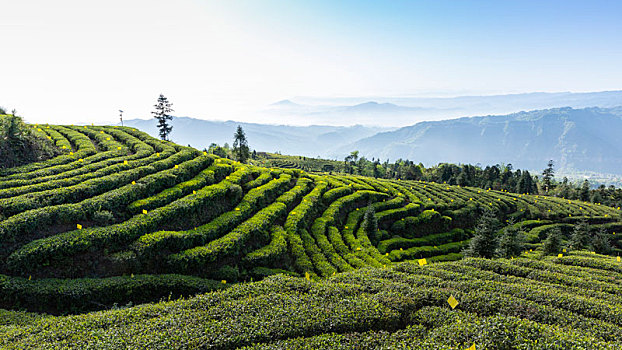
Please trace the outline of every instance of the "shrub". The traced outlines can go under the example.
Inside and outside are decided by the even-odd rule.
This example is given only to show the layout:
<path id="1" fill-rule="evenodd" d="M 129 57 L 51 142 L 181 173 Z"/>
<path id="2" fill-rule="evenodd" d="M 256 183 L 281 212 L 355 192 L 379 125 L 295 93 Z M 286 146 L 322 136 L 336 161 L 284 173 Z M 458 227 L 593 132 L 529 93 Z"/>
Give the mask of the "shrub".
<path id="1" fill-rule="evenodd" d="M 96 225 L 101 226 L 106 226 L 112 224 L 115 220 L 113 213 L 109 211 L 105 210 L 100 210 L 102 211 L 96 211 L 93 215 L 93 220 Z"/>

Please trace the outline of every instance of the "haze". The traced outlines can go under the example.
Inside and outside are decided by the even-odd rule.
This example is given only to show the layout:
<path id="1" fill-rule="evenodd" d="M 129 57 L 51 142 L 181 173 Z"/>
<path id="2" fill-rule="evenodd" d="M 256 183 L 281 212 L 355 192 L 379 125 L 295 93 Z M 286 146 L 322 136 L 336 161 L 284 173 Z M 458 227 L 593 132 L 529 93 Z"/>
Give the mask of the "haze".
<path id="1" fill-rule="evenodd" d="M 612 1 L 483 1 L 475 2 L 435 1 L 294 1 L 116 1 L 96 2 L 74 1 L 10 1 L 0 0 L 0 35 L 2 39 L 0 103 L 9 109 L 14 108 L 30 122 L 70 123 L 79 122 L 115 122 L 120 108 L 125 110 L 127 118 L 147 118 L 159 93 L 164 93 L 175 105 L 176 115 L 207 119 L 265 122 L 256 112 L 279 100 L 301 97 L 326 98 L 354 97 L 384 102 L 381 97 L 483 95 L 541 91 L 596 91 L 620 89 L 622 52 L 622 4 Z M 343 120 L 343 125 L 352 125 L 357 120 Z"/>

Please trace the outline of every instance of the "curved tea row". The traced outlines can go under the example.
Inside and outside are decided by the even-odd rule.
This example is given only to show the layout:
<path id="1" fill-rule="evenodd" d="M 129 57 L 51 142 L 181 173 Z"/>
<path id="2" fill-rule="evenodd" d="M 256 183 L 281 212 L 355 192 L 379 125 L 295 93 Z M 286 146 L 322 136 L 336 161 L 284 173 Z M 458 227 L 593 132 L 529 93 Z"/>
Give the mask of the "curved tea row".
<path id="1" fill-rule="evenodd" d="M 264 168 L 220 158 L 194 149 L 155 139 L 136 129 L 121 127 L 33 125 L 33 129 L 58 147 L 62 154 L 56 158 L 0 172 L 0 273 L 5 282 L 0 284 L 0 307 L 44 307 L 26 301 L 35 296 L 52 299 L 55 306 L 42 311 L 62 313 L 102 308 L 132 300 L 150 301 L 163 297 L 186 295 L 227 286 L 231 282 L 261 278 L 276 273 L 324 277 L 365 267 L 385 267 L 395 262 L 425 258 L 429 261 L 457 260 L 472 235 L 477 218 L 484 208 L 493 209 L 504 219 L 529 220 L 529 241 L 535 248 L 551 227 L 564 227 L 583 217 L 606 229 L 618 249 L 621 245 L 614 231 L 619 228 L 620 209 L 557 198 L 517 194 L 432 183 L 306 173 L 298 169 Z M 369 207 L 374 209 L 378 229 L 364 220 Z M 76 290 L 71 296 L 54 293 L 55 289 Z M 106 289 L 115 291 L 104 297 Z"/>

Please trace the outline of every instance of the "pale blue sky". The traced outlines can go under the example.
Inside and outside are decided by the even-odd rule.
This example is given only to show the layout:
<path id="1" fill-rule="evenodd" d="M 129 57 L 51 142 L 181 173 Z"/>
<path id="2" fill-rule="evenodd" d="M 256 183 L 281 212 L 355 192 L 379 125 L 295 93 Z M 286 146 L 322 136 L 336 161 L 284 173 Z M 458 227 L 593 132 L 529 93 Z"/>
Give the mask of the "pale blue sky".
<path id="1" fill-rule="evenodd" d="M 0 0 L 0 41 L 3 52 L 0 56 L 0 105 L 18 110 L 30 121 L 70 122 L 115 120 L 118 109 L 124 109 L 129 117 L 147 117 L 158 94 L 162 92 L 174 102 L 177 114 L 210 119 L 229 119 L 255 121 L 250 112 L 277 100 L 299 96 L 383 96 L 489 94 L 540 91 L 593 91 L 622 89 L 622 5 L 617 1 L 237 1 L 20 1 Z"/>

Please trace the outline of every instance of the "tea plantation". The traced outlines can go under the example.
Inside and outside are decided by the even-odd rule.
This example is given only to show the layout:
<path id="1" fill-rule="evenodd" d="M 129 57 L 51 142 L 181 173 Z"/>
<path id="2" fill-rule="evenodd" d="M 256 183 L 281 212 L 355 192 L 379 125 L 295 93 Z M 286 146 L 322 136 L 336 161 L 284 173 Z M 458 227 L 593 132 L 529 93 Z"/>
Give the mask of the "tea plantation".
<path id="1" fill-rule="evenodd" d="M 460 349 L 469 347 L 503 349 L 622 348 L 622 264 L 615 259 L 622 247 L 620 209 L 554 197 L 526 195 L 433 183 L 307 173 L 299 169 L 267 168 L 244 164 L 157 139 L 128 127 L 32 125 L 33 130 L 58 148 L 60 155 L 41 162 L 0 170 L 0 310 L 0 348 L 8 348 L 284 348 L 369 348 Z M 482 210 L 493 210 L 502 221 L 515 222 L 527 232 L 527 246 L 522 255 L 509 260 L 461 259 Z M 614 246 L 613 257 L 571 250 L 557 257 L 541 257 L 538 249 L 550 230 L 559 228 L 567 237 L 577 221 L 586 220 L 596 229 L 602 229 Z M 379 227 L 371 231 L 363 218 L 372 207 Z M 456 299 L 455 310 L 447 301 Z"/>

